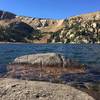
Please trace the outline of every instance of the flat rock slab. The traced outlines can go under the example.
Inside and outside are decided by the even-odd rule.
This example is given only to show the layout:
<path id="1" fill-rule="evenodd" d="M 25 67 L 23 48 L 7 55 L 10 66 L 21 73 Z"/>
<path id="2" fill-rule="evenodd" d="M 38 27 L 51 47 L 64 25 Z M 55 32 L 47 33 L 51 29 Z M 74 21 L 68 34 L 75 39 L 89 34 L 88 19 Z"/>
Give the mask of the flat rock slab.
<path id="1" fill-rule="evenodd" d="M 40 82 L 32 81 L 34 82 L 28 81 L 17 80 L 11 79 L 0 79 L 0 100 L 95 100 L 94 98 L 90 96 L 86 93 L 72 87 L 67 85 L 57 84 L 50 83 L 46 82 Z"/>

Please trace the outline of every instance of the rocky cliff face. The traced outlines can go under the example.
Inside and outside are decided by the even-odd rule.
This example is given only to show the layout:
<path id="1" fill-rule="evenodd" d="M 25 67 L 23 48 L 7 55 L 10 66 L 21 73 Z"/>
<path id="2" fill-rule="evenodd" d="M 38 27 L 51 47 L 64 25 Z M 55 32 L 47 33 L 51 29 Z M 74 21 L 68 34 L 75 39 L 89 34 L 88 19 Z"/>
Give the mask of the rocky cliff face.
<path id="1" fill-rule="evenodd" d="M 63 25 L 64 20 L 58 20 L 50 19 L 40 18 L 36 18 L 21 16 L 16 16 L 17 19 L 22 21 L 22 22 L 26 23 L 32 27 L 39 30 L 43 32 L 54 32 L 59 29 L 60 29 L 61 25 L 62 27 Z"/>
<path id="2" fill-rule="evenodd" d="M 4 11 L 0 11 L 0 34 L 1 32 L 0 37 L 0 41 L 16 42 L 28 42 L 47 43 L 47 39 L 48 40 L 50 36 L 49 34 L 53 32 L 55 32 L 62 28 L 63 26 L 63 21 L 65 20 L 55 20 L 51 19 L 35 18 L 23 16 L 18 16 L 12 13 Z"/>
<path id="3" fill-rule="evenodd" d="M 53 43 L 57 42 L 62 43 L 100 43 L 100 12 L 98 12 L 87 14 L 82 15 L 73 17 L 68 18 L 70 19 L 57 20 L 51 19 L 39 18 L 35 18 L 23 16 L 18 16 L 14 14 L 8 12 L 0 11 L 0 23 L 1 29 L 0 33 L 2 33 L 0 36 L 0 40 L 3 41 L 9 41 L 9 39 L 8 40 L 4 39 L 5 37 L 5 33 L 9 33 L 8 30 L 12 31 L 12 27 L 15 26 L 19 27 L 21 28 L 17 28 L 17 35 L 19 31 L 23 34 L 25 33 L 28 35 L 24 37 L 23 40 L 21 39 L 18 40 L 18 39 L 11 37 L 12 38 L 11 40 L 17 41 L 18 42 L 22 41 L 23 42 L 28 42 L 41 43 L 45 43 L 49 42 Z M 9 28 L 8 27 L 10 22 L 10 25 L 12 22 L 13 26 Z M 20 34 L 21 35 L 18 35 L 22 37 L 25 36 Z M 22 24 L 17 24 L 16 26 L 16 23 L 20 23 Z M 31 28 L 34 31 L 30 31 Z M 28 37 L 29 34 L 31 34 L 32 35 Z M 13 35 L 15 35 L 16 34 L 14 32 Z M 10 39 L 10 34 L 8 34 Z M 3 31 L 2 29 L 3 26 Z M 5 27 L 6 25 L 6 29 Z M 12 33 L 11 31 L 10 33 Z M 17 36 L 13 36 L 15 37 Z M 24 29 L 26 30 L 23 30 Z M 2 35 L 3 34 L 3 37 Z"/>

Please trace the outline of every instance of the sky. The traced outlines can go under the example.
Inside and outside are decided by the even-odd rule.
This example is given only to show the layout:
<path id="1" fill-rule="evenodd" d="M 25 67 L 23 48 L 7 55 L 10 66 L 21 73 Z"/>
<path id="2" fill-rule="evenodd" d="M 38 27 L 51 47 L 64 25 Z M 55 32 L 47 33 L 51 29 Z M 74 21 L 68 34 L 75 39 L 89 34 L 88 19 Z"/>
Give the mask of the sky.
<path id="1" fill-rule="evenodd" d="M 3 10 L 15 13 L 15 14 L 20 15 L 35 17 L 42 18 L 47 18 L 60 19 L 69 18 L 67 17 L 78 15 L 87 13 L 91 12 L 100 11 L 100 0 L 0 0 L 0 10 Z"/>

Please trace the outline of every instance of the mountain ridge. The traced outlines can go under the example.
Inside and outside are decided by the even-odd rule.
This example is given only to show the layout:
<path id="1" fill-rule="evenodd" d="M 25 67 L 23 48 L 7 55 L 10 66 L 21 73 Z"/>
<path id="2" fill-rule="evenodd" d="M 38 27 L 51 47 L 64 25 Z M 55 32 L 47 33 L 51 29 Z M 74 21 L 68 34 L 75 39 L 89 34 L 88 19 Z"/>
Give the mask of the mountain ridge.
<path id="1" fill-rule="evenodd" d="M 100 32 L 100 24 L 99 26 L 100 20 L 100 13 L 99 11 L 92 13 L 84 14 L 76 16 L 71 17 L 67 19 L 55 20 L 56 19 L 44 18 L 36 18 L 24 16 L 18 16 L 15 14 L 5 11 L 0 11 L 0 26 L 4 28 L 5 28 L 6 26 L 7 31 L 10 30 L 10 31 L 10 34 L 12 30 L 12 26 L 9 28 L 8 28 L 11 24 L 15 27 L 19 25 L 19 29 L 18 27 L 17 29 L 19 33 L 20 30 L 20 33 L 27 33 L 22 39 L 15 39 L 16 36 L 11 36 L 12 39 L 9 38 L 8 40 L 2 39 L 0 39 L 0 41 L 7 41 L 14 42 L 11 40 L 14 40 L 16 42 L 24 42 L 41 43 L 49 43 L 47 42 L 54 43 L 88 43 L 99 43 L 100 39 L 98 36 L 98 35 Z M 23 30 L 26 29 L 28 30 L 29 27 L 33 28 L 34 32 L 33 31 L 30 33 L 25 32 L 21 30 L 21 27 L 23 27 L 23 25 L 26 26 Z M 33 36 L 29 36 L 31 38 L 28 38 L 28 33 L 29 35 L 30 34 Z M 17 25 L 14 23 L 21 23 L 20 25 L 18 24 Z M 14 29 L 13 31 L 14 31 L 13 35 L 16 33 Z M 5 35 L 1 36 L 4 37 L 5 37 Z M 2 30 L 1 33 L 3 33 L 4 34 Z M 5 33 L 9 33 L 9 32 L 7 32 Z M 82 34 L 84 33 L 85 35 Z M 4 30 L 6 29 L 2 29 Z M 95 36 L 95 40 L 94 38 Z"/>

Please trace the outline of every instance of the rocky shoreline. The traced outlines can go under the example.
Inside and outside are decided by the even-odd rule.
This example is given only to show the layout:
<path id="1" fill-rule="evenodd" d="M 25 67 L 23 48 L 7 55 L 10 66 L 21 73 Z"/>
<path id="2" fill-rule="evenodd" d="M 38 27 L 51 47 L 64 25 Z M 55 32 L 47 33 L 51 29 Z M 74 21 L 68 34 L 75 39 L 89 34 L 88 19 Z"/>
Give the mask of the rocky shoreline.
<path id="1" fill-rule="evenodd" d="M 6 65 L 0 65 L 0 100 L 99 100 L 100 92 L 100 69 L 98 68 L 92 68 L 92 67 L 78 62 L 68 58 L 65 58 L 63 55 L 55 53 L 38 53 L 40 54 L 35 54 L 25 55 L 15 58 L 12 62 Z M 44 18 L 35 18 L 23 16 L 18 16 L 15 14 L 5 11 L 1 11 L 0 9 L 0 44 L 13 43 L 13 44 L 30 43 L 60 43 L 69 44 L 67 43 L 74 44 L 83 44 L 83 43 L 87 44 L 91 44 L 95 43 L 100 44 L 100 11 L 96 12 L 68 18 L 59 20 Z M 8 55 L 6 58 L 8 59 Z"/>
<path id="2" fill-rule="evenodd" d="M 79 64 L 79 63 L 68 58 L 63 58 L 65 57 L 60 54 L 52 53 L 44 53 L 40 54 L 36 54 L 26 55 L 19 57 L 18 57 L 10 64 L 4 67 L 0 67 L 0 70 L 2 70 L 0 73 L 0 78 L 10 78 L 12 82 L 15 79 L 23 80 L 27 80 L 28 83 L 29 83 L 28 81 L 37 81 L 37 85 L 39 83 L 41 83 L 41 81 L 48 82 L 51 84 L 56 83 L 60 85 L 61 84 L 69 85 L 80 90 L 85 92 L 92 96 L 94 99 L 95 100 L 99 100 L 100 90 L 100 75 L 99 70 L 94 70 L 87 66 L 83 64 Z M 66 96 L 63 98 L 62 96 L 62 100 L 66 100 Z M 50 100 L 48 99 L 42 99 L 45 100 Z M 75 100 L 73 99 L 68 99 L 71 100 Z M 53 100 L 57 100 L 59 99 L 55 99 Z M 86 100 L 88 99 L 84 99 L 82 100 Z M 4 72 L 4 73 L 1 72 L 5 71 Z M 32 99 L 27 99 L 30 100 Z M 81 100 L 83 99 L 78 99 Z M 13 89 L 12 87 L 11 89 Z M 39 100 L 38 98 L 37 100 Z M 76 100 L 76 97 L 75 98 Z"/>

